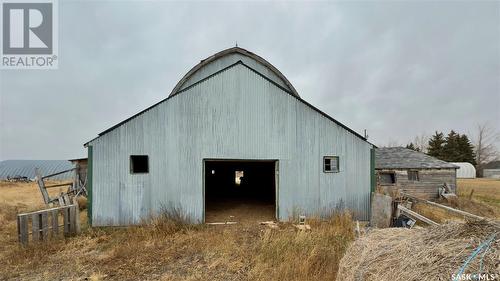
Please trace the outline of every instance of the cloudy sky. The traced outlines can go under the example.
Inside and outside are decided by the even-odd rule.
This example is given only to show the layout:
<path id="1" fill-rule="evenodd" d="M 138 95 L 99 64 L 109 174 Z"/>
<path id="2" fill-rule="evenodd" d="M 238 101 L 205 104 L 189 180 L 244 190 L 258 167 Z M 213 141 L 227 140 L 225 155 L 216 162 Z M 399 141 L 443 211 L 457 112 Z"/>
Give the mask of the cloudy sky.
<path id="1" fill-rule="evenodd" d="M 0 71 L 0 159 L 63 159 L 87 155 L 82 145 L 102 131 L 166 97 L 180 78 L 199 61 L 223 49 L 238 45 L 262 56 L 278 68 L 291 82 L 304 99 L 360 133 L 367 128 L 370 141 L 378 145 L 405 144 L 417 135 L 454 129 L 460 132 L 473 134 L 476 124 L 487 122 L 500 132 L 500 2 L 428 2 L 379 2 L 251 3 L 207 2 L 197 3 L 105 1 L 71 1 L 59 0 L 59 70 Z"/>

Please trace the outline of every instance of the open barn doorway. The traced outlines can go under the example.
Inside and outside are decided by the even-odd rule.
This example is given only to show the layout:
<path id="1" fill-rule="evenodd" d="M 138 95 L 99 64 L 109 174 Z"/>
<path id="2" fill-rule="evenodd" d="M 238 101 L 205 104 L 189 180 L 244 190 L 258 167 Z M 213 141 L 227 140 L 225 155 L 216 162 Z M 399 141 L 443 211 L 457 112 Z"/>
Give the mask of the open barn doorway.
<path id="1" fill-rule="evenodd" d="M 250 222 L 275 220 L 277 211 L 276 206 L 277 177 L 278 161 L 260 160 L 204 160 L 204 169 L 205 179 L 204 183 L 205 191 L 205 222 L 225 222 L 229 221 L 242 222 Z"/>

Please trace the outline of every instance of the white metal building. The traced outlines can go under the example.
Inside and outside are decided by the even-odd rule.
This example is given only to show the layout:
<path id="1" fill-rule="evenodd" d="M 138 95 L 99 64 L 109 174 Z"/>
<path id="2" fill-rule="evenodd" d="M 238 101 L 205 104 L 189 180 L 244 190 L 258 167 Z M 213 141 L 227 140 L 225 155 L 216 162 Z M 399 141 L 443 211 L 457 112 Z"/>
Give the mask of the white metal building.
<path id="1" fill-rule="evenodd" d="M 500 169 L 483 169 L 483 177 L 486 178 L 491 178 L 500 179 Z"/>
<path id="2" fill-rule="evenodd" d="M 220 200 L 232 200 L 234 194 L 239 200 L 251 198 L 248 202 L 266 200 L 272 204 L 275 218 L 283 220 L 299 214 L 312 215 L 324 215 L 336 210 L 349 208 L 357 218 L 367 220 L 369 216 L 371 189 L 374 185 L 374 162 L 373 145 L 360 135 L 303 100 L 288 80 L 273 66 L 262 58 L 246 50 L 235 47 L 220 52 L 202 61 L 184 76 L 174 88 L 169 97 L 103 132 L 87 143 L 89 158 L 90 203 L 89 214 L 93 226 L 137 224 L 141 219 L 167 206 L 179 209 L 194 222 L 204 222 L 211 203 Z"/>
<path id="3" fill-rule="evenodd" d="M 454 163 L 450 163 L 459 167 L 457 170 L 457 178 L 476 178 L 476 170 L 474 166 L 470 163 L 466 162 L 452 162 Z"/>

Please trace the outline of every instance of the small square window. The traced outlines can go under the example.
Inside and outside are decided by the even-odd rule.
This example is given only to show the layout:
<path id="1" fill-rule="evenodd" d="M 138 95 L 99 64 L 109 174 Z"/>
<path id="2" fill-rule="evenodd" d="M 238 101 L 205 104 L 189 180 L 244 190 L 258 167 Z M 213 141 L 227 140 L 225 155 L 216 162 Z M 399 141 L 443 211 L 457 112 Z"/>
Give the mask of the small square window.
<path id="1" fill-rule="evenodd" d="M 387 172 L 383 173 L 379 173 L 379 181 L 381 185 L 390 185 L 395 184 L 396 180 L 395 177 L 395 173 L 390 172 Z"/>
<path id="2" fill-rule="evenodd" d="M 149 169 L 148 156 L 146 155 L 131 155 L 130 158 L 130 172 L 131 174 L 144 173 L 149 173 Z"/>
<path id="3" fill-rule="evenodd" d="M 339 157 L 337 156 L 325 156 L 323 159 L 323 171 L 326 173 L 338 173 L 339 171 Z"/>
<path id="4" fill-rule="evenodd" d="M 408 180 L 411 181 L 419 181 L 419 176 L 418 171 L 408 171 Z"/>

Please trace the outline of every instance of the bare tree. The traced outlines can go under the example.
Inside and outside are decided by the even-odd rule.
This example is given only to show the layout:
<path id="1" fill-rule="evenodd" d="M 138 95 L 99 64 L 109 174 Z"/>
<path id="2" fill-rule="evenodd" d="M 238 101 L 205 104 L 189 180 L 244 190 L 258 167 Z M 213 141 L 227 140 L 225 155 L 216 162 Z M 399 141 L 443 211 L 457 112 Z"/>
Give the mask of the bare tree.
<path id="1" fill-rule="evenodd" d="M 415 148 L 419 150 L 420 152 L 427 153 L 427 152 L 429 137 L 424 133 L 421 134 L 416 136 L 415 137 L 413 141 Z"/>
<path id="2" fill-rule="evenodd" d="M 392 139 L 388 139 L 390 140 L 386 143 L 388 144 L 386 144 L 381 147 L 398 147 L 402 145 L 398 142 L 399 141 Z"/>
<path id="3" fill-rule="evenodd" d="M 482 124 L 478 124 L 476 128 L 476 137 L 474 141 L 475 150 L 475 154 L 477 166 L 476 165 L 478 175 L 482 177 L 482 169 L 484 165 L 494 160 L 499 159 L 500 155 L 496 146 L 495 147 L 495 142 L 500 141 L 500 133 L 495 131 L 487 122 Z"/>

